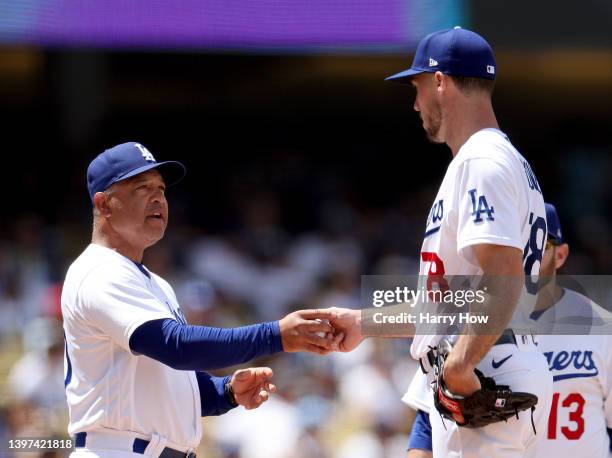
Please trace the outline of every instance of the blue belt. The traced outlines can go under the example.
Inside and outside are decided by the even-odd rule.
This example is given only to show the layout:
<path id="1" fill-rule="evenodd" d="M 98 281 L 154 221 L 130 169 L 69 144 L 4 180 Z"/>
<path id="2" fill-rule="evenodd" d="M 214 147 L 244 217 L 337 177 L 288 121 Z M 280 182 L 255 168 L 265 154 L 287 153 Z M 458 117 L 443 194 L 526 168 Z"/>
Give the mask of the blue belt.
<path id="1" fill-rule="evenodd" d="M 196 458 L 196 454 L 192 452 L 186 453 L 171 448 L 165 447 L 159 457 L 160 458 Z M 136 438 L 133 443 L 132 452 L 140 454 L 143 454 L 150 442 L 143 439 Z M 86 445 L 87 432 L 80 432 L 75 434 L 75 448 L 84 448 Z"/>

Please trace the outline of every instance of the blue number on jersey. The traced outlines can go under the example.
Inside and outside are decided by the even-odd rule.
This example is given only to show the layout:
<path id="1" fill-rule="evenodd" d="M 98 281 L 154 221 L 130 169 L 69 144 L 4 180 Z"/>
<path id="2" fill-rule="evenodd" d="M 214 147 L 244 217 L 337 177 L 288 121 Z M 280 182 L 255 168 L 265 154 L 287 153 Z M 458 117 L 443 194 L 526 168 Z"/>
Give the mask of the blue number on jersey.
<path id="1" fill-rule="evenodd" d="M 531 227 L 529 239 L 524 249 L 523 253 L 524 271 L 526 276 L 527 276 L 525 285 L 528 292 L 532 294 L 537 293 L 538 286 L 537 281 L 533 282 L 530 277 L 533 275 L 538 275 L 538 273 L 533 274 L 532 272 L 536 261 L 540 266 L 544 249 L 544 245 L 547 232 L 546 219 L 540 216 L 534 220 L 534 213 L 530 212 L 529 223 Z M 539 236 L 539 232 L 541 232 L 541 236 Z"/>

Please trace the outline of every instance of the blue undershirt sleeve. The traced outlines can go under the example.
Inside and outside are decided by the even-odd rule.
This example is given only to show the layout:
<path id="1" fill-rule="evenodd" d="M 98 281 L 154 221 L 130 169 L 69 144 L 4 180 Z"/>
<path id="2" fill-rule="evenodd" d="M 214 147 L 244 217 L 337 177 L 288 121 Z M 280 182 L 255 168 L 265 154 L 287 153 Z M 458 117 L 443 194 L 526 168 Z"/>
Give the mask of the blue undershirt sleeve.
<path id="1" fill-rule="evenodd" d="M 425 411 L 418 410 L 409 439 L 408 450 L 413 449 L 419 449 L 432 451 L 432 433 L 429 415 Z"/>
<path id="2" fill-rule="evenodd" d="M 228 367 L 246 362 L 255 358 L 283 351 L 278 321 L 234 328 L 216 328 L 201 326 L 184 325 L 172 319 L 166 318 L 146 322 L 133 331 L 129 341 L 131 352 L 144 355 L 161 362 L 177 370 L 210 370 Z"/>
<path id="3" fill-rule="evenodd" d="M 231 376 L 223 377 L 215 377 L 205 372 L 196 372 L 201 402 L 201 414 L 203 417 L 208 416 L 216 416 L 221 415 L 234 408 L 225 395 L 224 386 L 231 378 Z"/>

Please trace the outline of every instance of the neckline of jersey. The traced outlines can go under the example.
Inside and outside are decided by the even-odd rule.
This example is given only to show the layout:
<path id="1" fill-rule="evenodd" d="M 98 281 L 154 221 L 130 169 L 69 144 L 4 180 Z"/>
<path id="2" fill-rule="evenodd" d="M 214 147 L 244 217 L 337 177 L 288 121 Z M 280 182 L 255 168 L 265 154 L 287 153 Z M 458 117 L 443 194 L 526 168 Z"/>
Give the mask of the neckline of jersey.
<path id="1" fill-rule="evenodd" d="M 116 251 L 108 247 L 103 246 L 92 242 L 89 246 L 95 249 L 101 249 L 102 251 L 111 253 L 120 257 L 134 264 L 147 278 L 151 279 L 151 274 L 142 263 L 139 263 L 128 258 Z"/>
<path id="2" fill-rule="evenodd" d="M 142 263 L 139 263 L 135 261 L 132 261 L 137 267 L 146 277 L 150 279 L 151 278 L 151 274 L 150 273 L 145 267 Z"/>
<path id="3" fill-rule="evenodd" d="M 506 141 L 510 141 L 508 136 L 504 132 L 497 128 L 490 127 L 488 128 L 484 128 L 477 131 L 472 134 L 464 143 L 459 149 L 458 153 L 454 156 L 453 160 L 457 159 L 461 154 L 462 150 L 464 150 L 466 146 L 470 143 L 475 136 L 481 133 L 486 132 L 493 132 L 503 137 Z"/>

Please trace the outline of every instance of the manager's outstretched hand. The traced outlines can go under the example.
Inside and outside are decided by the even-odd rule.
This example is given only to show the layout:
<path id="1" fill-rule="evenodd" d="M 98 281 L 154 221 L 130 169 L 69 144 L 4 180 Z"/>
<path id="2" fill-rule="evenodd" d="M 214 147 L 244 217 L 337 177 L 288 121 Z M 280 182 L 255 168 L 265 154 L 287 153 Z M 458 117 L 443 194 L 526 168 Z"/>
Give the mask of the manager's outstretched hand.
<path id="1" fill-rule="evenodd" d="M 330 318 L 330 323 L 333 327 L 338 335 L 343 335 L 342 339 L 338 341 L 338 347 L 337 351 L 344 352 L 349 352 L 356 348 L 363 340 L 364 338 L 361 331 L 361 311 L 359 310 L 333 307 L 334 308 L 327 309 L 334 313 L 336 317 Z"/>
<path id="2" fill-rule="evenodd" d="M 250 410 L 257 408 L 269 398 L 269 394 L 276 392 L 276 386 L 269 382 L 273 375 L 272 369 L 265 367 L 257 367 L 238 370 L 234 373 L 229 383 L 232 389 L 236 403 L 245 407 L 245 409 Z"/>
<path id="3" fill-rule="evenodd" d="M 306 351 L 323 355 L 339 349 L 339 343 L 344 338 L 344 334 L 336 332 L 333 326 L 323 320 L 330 321 L 336 317 L 336 313 L 330 309 L 312 309 L 292 312 L 279 321 L 283 350 L 286 352 L 293 352 Z"/>

